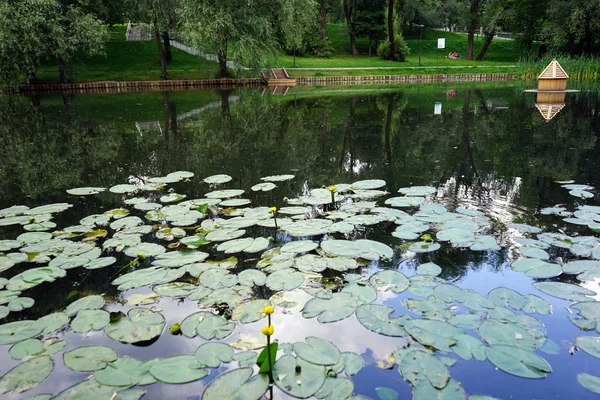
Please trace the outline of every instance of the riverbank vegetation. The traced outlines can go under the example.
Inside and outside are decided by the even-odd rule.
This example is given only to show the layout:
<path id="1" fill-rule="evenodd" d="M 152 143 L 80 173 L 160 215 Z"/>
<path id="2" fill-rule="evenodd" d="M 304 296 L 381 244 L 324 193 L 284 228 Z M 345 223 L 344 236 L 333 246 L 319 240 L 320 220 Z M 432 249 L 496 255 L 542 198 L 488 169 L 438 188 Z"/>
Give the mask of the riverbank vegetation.
<path id="1" fill-rule="evenodd" d="M 0 49 L 0 84 L 112 80 L 187 79 L 257 75 L 259 69 L 267 67 L 306 68 L 324 69 L 311 71 L 292 71 L 292 76 L 363 75 L 410 73 L 465 73 L 464 67 L 482 67 L 487 72 L 510 72 L 521 59 L 518 76 L 530 77 L 547 54 L 565 54 L 576 69 L 573 79 L 594 79 L 594 64 L 600 51 L 600 8 L 595 6 L 595 0 L 584 0 L 574 3 L 563 0 L 445 0 L 232 0 L 225 2 L 218 0 L 93 0 L 83 3 L 60 0 L 16 0 L 0 4 L 0 36 L 4 44 Z M 142 41 L 124 43 L 126 21 L 132 21 L 147 30 Z M 191 55 L 171 47 L 171 38 L 186 43 L 204 53 L 204 58 Z M 358 68 L 357 70 L 332 72 L 327 68 Z M 445 39 L 444 47 L 438 50 L 438 39 Z M 448 52 L 460 54 L 446 59 Z M 368 69 L 379 67 L 393 68 L 387 70 Z M 406 67 L 426 67 L 422 71 Z"/>

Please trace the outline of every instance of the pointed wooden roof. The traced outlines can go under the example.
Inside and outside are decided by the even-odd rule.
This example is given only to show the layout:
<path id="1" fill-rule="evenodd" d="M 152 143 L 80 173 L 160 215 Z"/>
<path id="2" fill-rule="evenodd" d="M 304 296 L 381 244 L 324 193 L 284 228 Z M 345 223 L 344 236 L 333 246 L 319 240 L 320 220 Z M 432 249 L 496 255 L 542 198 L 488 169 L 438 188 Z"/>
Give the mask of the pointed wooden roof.
<path id="1" fill-rule="evenodd" d="M 543 117 L 546 121 L 550 121 L 552 119 L 565 107 L 565 103 L 559 104 L 536 103 L 536 107 L 540 112 Z"/>
<path id="2" fill-rule="evenodd" d="M 569 79 L 569 76 L 555 58 L 543 71 L 538 77 L 538 79 Z"/>

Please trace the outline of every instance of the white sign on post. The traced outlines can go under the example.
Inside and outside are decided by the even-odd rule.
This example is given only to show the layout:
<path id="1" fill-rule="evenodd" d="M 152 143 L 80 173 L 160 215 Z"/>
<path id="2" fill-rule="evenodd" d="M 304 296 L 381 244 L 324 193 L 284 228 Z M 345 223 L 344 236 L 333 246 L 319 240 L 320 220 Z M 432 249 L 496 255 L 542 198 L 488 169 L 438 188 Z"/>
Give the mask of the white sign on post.
<path id="1" fill-rule="evenodd" d="M 441 115 L 442 113 L 442 103 L 436 102 L 434 105 L 434 115 Z"/>
<path id="2" fill-rule="evenodd" d="M 438 43 L 437 48 L 440 49 L 444 49 L 445 47 L 445 38 L 438 38 Z"/>

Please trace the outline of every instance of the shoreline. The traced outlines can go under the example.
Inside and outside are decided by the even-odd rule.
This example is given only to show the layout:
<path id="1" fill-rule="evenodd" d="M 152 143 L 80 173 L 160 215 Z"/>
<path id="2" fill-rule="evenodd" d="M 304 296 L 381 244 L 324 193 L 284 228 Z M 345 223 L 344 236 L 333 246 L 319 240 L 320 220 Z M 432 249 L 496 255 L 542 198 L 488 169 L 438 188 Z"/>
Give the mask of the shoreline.
<path id="1" fill-rule="evenodd" d="M 147 91 L 163 91 L 174 90 L 238 88 L 245 87 L 271 87 L 278 86 L 276 81 L 272 80 L 268 82 L 259 78 L 245 78 L 243 79 L 216 79 L 182 80 L 142 81 L 111 81 L 83 83 L 19 85 L 17 89 L 5 89 L 5 92 L 12 92 L 31 95 L 55 93 L 113 93 Z M 472 82 L 490 82 L 511 81 L 515 80 L 516 73 L 466 73 L 464 74 L 430 74 L 406 75 L 339 76 L 305 77 L 294 78 L 297 86 L 321 86 L 401 84 Z M 282 87 L 291 85 L 280 85 Z"/>

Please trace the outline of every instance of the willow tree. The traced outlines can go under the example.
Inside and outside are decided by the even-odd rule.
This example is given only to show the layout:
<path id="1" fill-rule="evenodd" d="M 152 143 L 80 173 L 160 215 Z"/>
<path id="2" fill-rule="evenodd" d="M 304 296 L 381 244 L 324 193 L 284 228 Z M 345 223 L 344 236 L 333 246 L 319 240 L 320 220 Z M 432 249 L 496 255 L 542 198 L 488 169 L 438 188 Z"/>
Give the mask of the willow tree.
<path id="1" fill-rule="evenodd" d="M 219 66 L 218 77 L 229 77 L 228 64 L 229 59 L 252 69 L 257 69 L 268 64 L 271 58 L 275 56 L 277 47 L 276 34 L 277 19 L 281 12 L 281 3 L 277 1 L 261 0 L 180 0 L 178 14 L 181 23 L 180 34 L 190 45 L 210 54 L 215 53 Z"/>
<path id="2" fill-rule="evenodd" d="M 304 41 L 305 36 L 310 30 L 314 29 L 314 20 L 317 13 L 317 2 L 314 0 L 287 0 L 282 3 L 282 11 L 280 20 L 280 30 L 282 34 L 282 41 L 285 47 L 293 52 L 294 60 L 293 66 L 296 67 L 296 58 L 297 52 L 301 47 Z"/>

